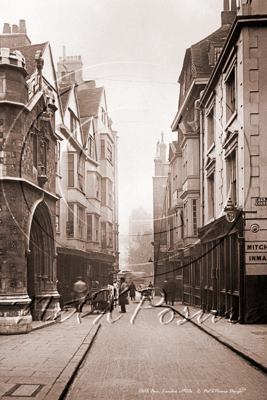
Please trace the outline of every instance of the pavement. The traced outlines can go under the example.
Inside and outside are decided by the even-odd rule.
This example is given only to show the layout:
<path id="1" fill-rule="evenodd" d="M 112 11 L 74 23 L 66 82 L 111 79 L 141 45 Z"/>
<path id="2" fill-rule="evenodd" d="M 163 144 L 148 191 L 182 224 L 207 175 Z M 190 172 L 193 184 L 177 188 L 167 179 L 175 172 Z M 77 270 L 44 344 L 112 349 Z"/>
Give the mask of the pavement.
<path id="1" fill-rule="evenodd" d="M 81 319 L 82 323 L 78 323 L 76 313 L 71 318 L 62 323 L 44 322 L 34 322 L 32 331 L 27 334 L 4 336 L 0 336 L 0 398 L 8 398 L 19 399 L 33 397 L 38 400 L 52 400 L 63 399 L 76 373 L 88 352 L 101 325 L 101 321 L 96 325 L 92 325 L 97 315 L 89 315 Z M 267 369 L 267 325 L 253 324 L 248 325 L 232 324 L 226 319 L 221 319 L 213 324 L 211 316 L 204 321 L 208 314 L 203 315 L 202 323 L 198 322 L 196 313 L 201 310 L 190 306 L 188 317 L 183 323 L 192 323 L 200 329 L 204 331 L 266 373 Z M 173 307 L 185 316 L 185 306 L 176 301 Z M 89 311 L 90 306 L 84 306 L 82 317 Z M 172 323 L 173 324 L 183 319 L 177 314 Z M 114 318 L 118 315 L 119 306 L 114 310 Z M 167 314 L 163 322 L 170 318 Z M 164 309 L 160 307 L 159 312 Z"/>

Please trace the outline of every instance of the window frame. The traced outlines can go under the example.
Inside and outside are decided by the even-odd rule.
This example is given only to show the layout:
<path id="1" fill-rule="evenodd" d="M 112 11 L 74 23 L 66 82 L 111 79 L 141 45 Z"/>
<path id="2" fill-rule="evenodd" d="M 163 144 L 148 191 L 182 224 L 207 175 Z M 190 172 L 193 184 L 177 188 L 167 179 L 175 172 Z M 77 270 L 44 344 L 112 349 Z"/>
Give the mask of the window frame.
<path id="1" fill-rule="evenodd" d="M 68 187 L 70 188 L 74 188 L 75 186 L 75 154 L 69 152 L 68 155 Z M 69 168 L 72 167 L 73 167 L 73 169 Z M 70 160 L 72 157 L 72 161 Z"/>
<path id="2" fill-rule="evenodd" d="M 66 230 L 68 238 L 74 238 L 75 229 L 74 210 L 75 203 L 67 203 L 68 207 L 68 219 L 66 222 Z"/>
<path id="3" fill-rule="evenodd" d="M 225 100 L 226 110 L 226 122 L 229 122 L 233 116 L 237 114 L 237 106 L 238 108 L 236 91 L 237 89 L 237 56 L 236 51 L 235 53 L 232 57 L 230 62 L 228 62 L 228 66 L 224 71 L 223 69 L 224 76 L 224 80 L 226 96 L 226 102 Z M 234 102 L 233 99 L 233 84 L 234 86 Z"/>

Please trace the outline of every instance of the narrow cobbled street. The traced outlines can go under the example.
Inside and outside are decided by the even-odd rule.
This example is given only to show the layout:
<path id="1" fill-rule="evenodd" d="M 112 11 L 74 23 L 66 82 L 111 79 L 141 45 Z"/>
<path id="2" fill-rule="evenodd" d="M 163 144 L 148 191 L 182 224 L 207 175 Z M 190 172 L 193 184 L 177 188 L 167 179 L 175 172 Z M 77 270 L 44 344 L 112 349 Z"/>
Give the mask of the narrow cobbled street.
<path id="1" fill-rule="evenodd" d="M 137 305 L 133 303 L 127 306 L 127 312 L 117 323 L 109 324 L 105 315 L 101 320 L 101 328 L 69 391 L 66 396 L 67 400 L 86 399 L 108 399 L 113 400 L 158 399 L 236 399 L 263 400 L 267 398 L 267 376 L 230 350 L 202 331 L 191 323 L 178 326 L 176 318 L 171 324 L 164 326 L 160 324 L 158 316 L 159 309 L 141 309 L 134 324 L 130 325 L 130 320 Z M 119 306 L 113 313 L 113 319 L 119 316 Z"/>

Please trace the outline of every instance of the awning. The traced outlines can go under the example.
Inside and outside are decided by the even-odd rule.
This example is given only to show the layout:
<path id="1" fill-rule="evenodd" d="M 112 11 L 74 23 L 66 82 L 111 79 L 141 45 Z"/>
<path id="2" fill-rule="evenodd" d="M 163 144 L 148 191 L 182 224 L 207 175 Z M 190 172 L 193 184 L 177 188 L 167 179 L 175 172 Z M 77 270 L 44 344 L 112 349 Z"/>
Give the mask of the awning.
<path id="1" fill-rule="evenodd" d="M 196 245 L 185 247 L 181 249 L 175 254 L 171 256 L 169 256 L 169 262 L 171 262 L 184 261 L 184 260 L 189 258 L 194 259 L 199 258 L 201 255 L 201 249 L 200 244 L 196 244 Z"/>
<path id="2" fill-rule="evenodd" d="M 66 255 L 71 256 L 71 255 L 80 257 L 85 258 L 91 260 L 103 262 L 108 263 L 113 263 L 116 261 L 115 256 L 108 254 L 100 252 L 88 252 L 76 249 L 69 248 L 63 247 L 57 247 L 57 253 Z"/>

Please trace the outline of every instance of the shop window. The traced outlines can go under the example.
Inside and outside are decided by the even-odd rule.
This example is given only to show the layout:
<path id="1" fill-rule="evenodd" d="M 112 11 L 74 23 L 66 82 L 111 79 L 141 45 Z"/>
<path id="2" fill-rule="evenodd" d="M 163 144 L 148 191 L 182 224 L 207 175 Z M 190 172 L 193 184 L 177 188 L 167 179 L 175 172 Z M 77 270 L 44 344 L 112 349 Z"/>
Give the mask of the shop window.
<path id="1" fill-rule="evenodd" d="M 68 187 L 74 187 L 74 154 L 68 154 Z"/>

